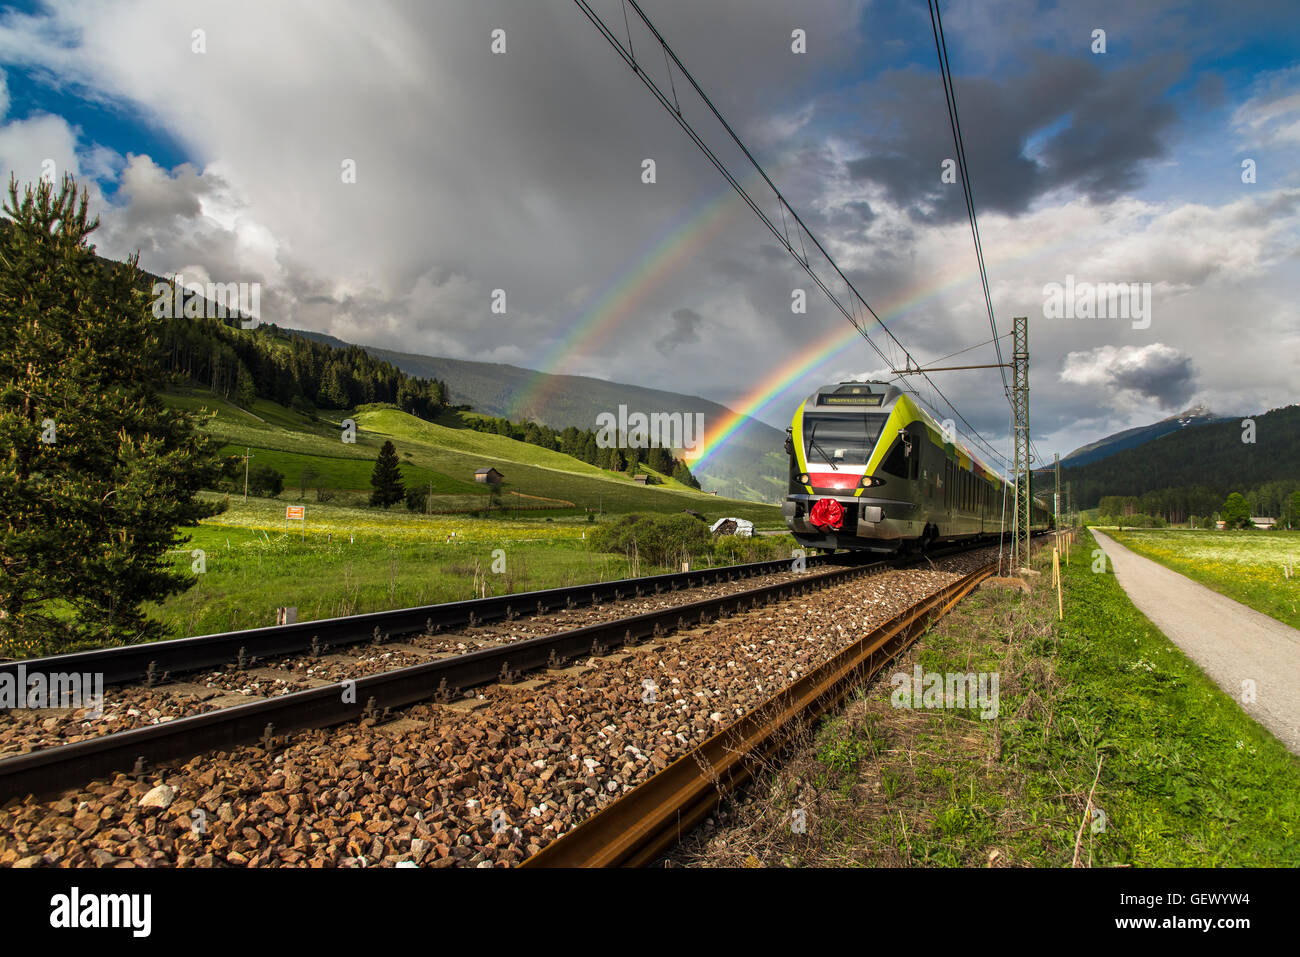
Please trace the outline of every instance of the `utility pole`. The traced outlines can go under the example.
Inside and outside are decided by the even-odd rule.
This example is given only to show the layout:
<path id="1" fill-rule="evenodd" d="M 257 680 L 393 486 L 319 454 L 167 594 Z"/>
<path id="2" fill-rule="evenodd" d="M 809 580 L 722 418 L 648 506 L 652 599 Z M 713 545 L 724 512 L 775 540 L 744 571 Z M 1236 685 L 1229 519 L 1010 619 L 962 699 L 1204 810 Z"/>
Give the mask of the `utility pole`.
<path id="1" fill-rule="evenodd" d="M 1058 548 L 1064 549 L 1064 542 L 1062 538 L 1061 523 L 1062 506 L 1060 474 L 1060 458 L 1059 453 L 1054 453 L 1055 475 L 1055 485 L 1053 505 L 1054 509 L 1054 519 L 1053 523 L 1054 535 L 1058 544 Z"/>
<path id="2" fill-rule="evenodd" d="M 1059 453 L 1055 453 L 1055 481 L 1054 504 L 1054 525 L 1058 532 L 1060 527 L 1061 503 L 1060 459 Z"/>
<path id="3" fill-rule="evenodd" d="M 1013 388 L 1014 436 L 1014 465 L 1016 476 L 1016 517 L 1012 561 L 1012 567 L 1029 567 L 1032 507 L 1029 416 L 1029 386 L 1028 369 L 1029 355 L 1027 337 L 1027 317 L 1013 317 Z"/>
<path id="4" fill-rule="evenodd" d="M 248 492 L 249 459 L 250 460 L 252 456 L 250 447 L 246 447 L 246 453 L 244 457 L 245 467 L 244 487 L 243 498 L 244 502 L 247 502 Z"/>

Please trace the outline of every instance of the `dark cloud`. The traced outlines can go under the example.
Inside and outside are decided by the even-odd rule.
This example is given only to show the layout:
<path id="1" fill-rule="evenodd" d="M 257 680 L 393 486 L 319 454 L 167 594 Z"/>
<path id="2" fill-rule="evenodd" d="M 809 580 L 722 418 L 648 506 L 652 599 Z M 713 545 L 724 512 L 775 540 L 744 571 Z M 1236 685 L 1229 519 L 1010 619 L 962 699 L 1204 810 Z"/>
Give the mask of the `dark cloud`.
<path id="1" fill-rule="evenodd" d="M 1027 72 L 998 79 L 958 76 L 955 81 L 962 135 L 977 209 L 1016 214 L 1025 211 L 1035 198 L 1052 189 L 1068 187 L 1104 202 L 1141 184 L 1144 163 L 1165 154 L 1163 137 L 1176 113 L 1162 98 L 1181 74 L 1181 60 L 1170 55 L 1105 71 L 1091 60 L 1051 54 L 1033 56 Z M 946 222 L 966 215 L 960 185 L 941 182 L 944 161 L 955 154 L 941 86 L 934 73 L 910 69 L 887 72 L 853 94 L 861 102 L 862 128 L 881 131 L 860 136 L 861 155 L 845 164 L 851 178 L 883 186 L 888 197 L 923 222 Z"/>
<path id="2" fill-rule="evenodd" d="M 1185 406 L 1196 391 L 1197 370 L 1190 356 L 1172 347 L 1159 342 L 1140 347 L 1101 346 L 1086 352 L 1071 352 L 1066 356 L 1060 378 L 1065 382 L 1102 388 L 1097 397 L 1113 405 L 1119 405 L 1138 400 L 1153 400 L 1164 410 Z"/>
<path id="3" fill-rule="evenodd" d="M 679 308 L 672 313 L 673 327 L 669 332 L 656 341 L 656 347 L 665 357 L 676 350 L 678 346 L 699 342 L 700 338 L 698 329 L 702 322 L 702 317 L 696 312 L 688 308 Z"/>

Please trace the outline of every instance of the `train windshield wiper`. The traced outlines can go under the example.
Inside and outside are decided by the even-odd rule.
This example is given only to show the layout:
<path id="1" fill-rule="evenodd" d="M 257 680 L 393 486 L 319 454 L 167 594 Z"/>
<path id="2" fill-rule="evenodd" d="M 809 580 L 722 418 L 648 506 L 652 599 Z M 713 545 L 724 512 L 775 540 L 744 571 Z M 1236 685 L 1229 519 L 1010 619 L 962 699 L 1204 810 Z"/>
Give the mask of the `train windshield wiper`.
<path id="1" fill-rule="evenodd" d="M 815 438 L 816 426 L 814 426 L 810 434 L 809 439 L 810 447 L 819 452 L 832 469 L 838 471 L 838 467 L 835 463 L 832 458 L 817 442 Z"/>

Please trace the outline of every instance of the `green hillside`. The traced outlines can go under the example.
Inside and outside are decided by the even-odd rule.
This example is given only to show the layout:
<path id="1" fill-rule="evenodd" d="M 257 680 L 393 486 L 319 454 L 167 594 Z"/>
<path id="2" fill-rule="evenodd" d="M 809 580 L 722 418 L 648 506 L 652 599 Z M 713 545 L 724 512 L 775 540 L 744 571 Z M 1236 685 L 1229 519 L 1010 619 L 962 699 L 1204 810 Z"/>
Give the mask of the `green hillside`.
<path id="1" fill-rule="evenodd" d="M 168 394 L 168 403 L 213 414 L 206 428 L 225 442 L 225 453 L 239 456 L 251 449 L 251 467 L 269 465 L 285 475 L 284 501 L 313 500 L 313 489 L 324 488 L 342 504 L 364 504 L 374 461 L 384 440 L 392 440 L 398 452 L 405 485 L 427 489 L 433 483 L 433 510 L 466 511 L 486 508 L 493 489 L 473 481 L 476 469 L 493 466 L 506 477 L 500 486 L 499 505 L 507 510 L 518 504 L 556 516 L 585 514 L 588 510 L 614 514 L 638 512 L 670 514 L 692 509 L 711 519 L 726 516 L 744 517 L 767 529 L 783 527 L 777 507 L 727 499 L 687 488 L 669 477 L 657 476 L 661 485 L 638 486 L 629 475 L 600 469 L 564 454 L 510 438 L 463 427 L 459 414 L 447 413 L 436 424 L 388 407 L 364 406 L 350 414 L 330 412 L 327 416 L 292 410 L 260 398 L 246 411 L 223 399 L 194 390 Z M 343 443 L 341 422 L 350 417 L 357 423 L 356 443 Z"/>
<path id="2" fill-rule="evenodd" d="M 703 413 L 706 427 L 731 415 L 727 407 L 699 397 L 587 377 L 552 375 L 510 365 L 418 355 L 365 346 L 365 351 L 408 374 L 447 382 L 452 404 L 471 405 L 476 412 L 518 420 L 524 418 L 558 429 L 571 426 L 583 429 L 594 429 L 598 413 L 616 410 L 621 403 L 633 410 Z M 727 496 L 765 502 L 780 502 L 785 495 L 787 462 L 783 452 L 783 432 L 755 419 L 749 419 L 695 475 L 705 489 Z M 342 349 L 349 345 L 334 337 L 304 330 L 293 330 L 294 334 Z M 525 392 L 544 395 L 514 408 L 516 397 Z M 535 388 L 540 380 L 546 384 L 542 390 Z"/>

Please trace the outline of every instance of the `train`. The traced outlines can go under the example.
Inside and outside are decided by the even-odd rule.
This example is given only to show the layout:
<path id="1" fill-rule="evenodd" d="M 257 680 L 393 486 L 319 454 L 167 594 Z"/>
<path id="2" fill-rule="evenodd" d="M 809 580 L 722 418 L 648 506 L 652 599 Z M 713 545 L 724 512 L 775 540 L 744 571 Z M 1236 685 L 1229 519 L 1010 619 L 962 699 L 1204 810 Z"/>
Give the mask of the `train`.
<path id="1" fill-rule="evenodd" d="M 850 381 L 822 386 L 797 407 L 784 444 L 789 460 L 789 487 L 781 510 L 787 526 L 801 547 L 828 551 L 847 550 L 887 553 L 923 552 L 938 544 L 999 538 L 1005 518 L 1007 532 L 1012 529 L 1015 489 L 940 426 L 908 393 L 886 382 Z M 1052 513 L 1040 499 L 1031 500 L 1031 530 L 1038 533 L 1052 527 Z"/>

